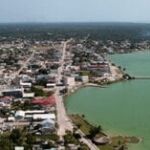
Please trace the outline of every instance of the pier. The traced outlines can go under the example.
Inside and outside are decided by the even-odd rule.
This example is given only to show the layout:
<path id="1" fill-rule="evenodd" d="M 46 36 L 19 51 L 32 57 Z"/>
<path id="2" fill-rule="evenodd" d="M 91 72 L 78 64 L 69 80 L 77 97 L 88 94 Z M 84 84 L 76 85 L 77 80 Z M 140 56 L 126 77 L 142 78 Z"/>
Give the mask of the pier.
<path id="1" fill-rule="evenodd" d="M 146 80 L 150 80 L 150 76 L 137 76 L 133 77 L 133 79 Z"/>

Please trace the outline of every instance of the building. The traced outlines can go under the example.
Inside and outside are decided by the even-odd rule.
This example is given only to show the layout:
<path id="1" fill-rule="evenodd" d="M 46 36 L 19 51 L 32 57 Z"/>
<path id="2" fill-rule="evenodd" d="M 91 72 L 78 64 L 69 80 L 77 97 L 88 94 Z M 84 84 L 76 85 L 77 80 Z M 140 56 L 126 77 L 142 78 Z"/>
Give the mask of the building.
<path id="1" fill-rule="evenodd" d="M 5 96 L 9 96 L 17 98 L 22 98 L 23 96 L 23 89 L 21 88 L 13 88 L 15 89 L 11 88 L 13 89 L 6 89 L 2 91 L 2 95 Z"/>
<path id="2" fill-rule="evenodd" d="M 15 150 L 24 150 L 24 147 L 22 146 L 15 146 Z"/>
<path id="3" fill-rule="evenodd" d="M 15 121 L 15 117 L 10 116 L 10 117 L 7 118 L 7 121 L 10 122 L 14 122 Z"/>
<path id="4" fill-rule="evenodd" d="M 30 82 L 22 82 L 22 80 L 20 80 L 20 85 L 26 88 L 31 88 L 32 87 L 32 83 Z"/>
<path id="5" fill-rule="evenodd" d="M 47 83 L 46 86 L 48 88 L 55 88 L 56 87 L 56 83 Z"/>
<path id="6" fill-rule="evenodd" d="M 52 114 L 49 113 L 47 114 L 33 114 L 33 120 L 50 120 L 48 119 L 53 120 L 57 119 L 56 118 L 55 114 L 50 113 Z"/>
<path id="7" fill-rule="evenodd" d="M 25 112 L 21 110 L 17 111 L 16 110 L 15 117 L 17 119 L 24 119 L 25 117 Z"/>
<path id="8" fill-rule="evenodd" d="M 75 86 L 75 77 L 65 77 L 64 80 L 66 86 L 67 84 L 67 86 L 71 87 Z"/>
<path id="9" fill-rule="evenodd" d="M 44 106 L 54 106 L 56 104 L 55 97 L 54 96 L 50 96 L 46 98 L 40 98 L 34 99 L 32 100 L 32 104 Z"/>
<path id="10" fill-rule="evenodd" d="M 35 93 L 24 93 L 23 91 L 23 98 L 33 98 L 35 95 Z"/>
<path id="11" fill-rule="evenodd" d="M 82 76 L 82 82 L 84 83 L 88 83 L 89 81 L 89 77 L 87 76 Z"/>
<path id="12" fill-rule="evenodd" d="M 55 125 L 55 121 L 51 119 L 47 119 L 43 121 L 42 122 L 41 124 L 43 129 L 54 129 Z"/>

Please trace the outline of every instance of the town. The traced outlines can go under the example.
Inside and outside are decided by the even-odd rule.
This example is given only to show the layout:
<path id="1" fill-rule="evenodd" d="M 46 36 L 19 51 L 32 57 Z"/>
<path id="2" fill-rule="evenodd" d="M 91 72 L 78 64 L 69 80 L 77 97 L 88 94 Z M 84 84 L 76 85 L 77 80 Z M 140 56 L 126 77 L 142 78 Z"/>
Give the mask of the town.
<path id="1" fill-rule="evenodd" d="M 25 150 L 29 149 L 36 150 L 68 150 L 96 150 L 98 149 L 97 145 L 102 144 L 106 144 L 110 142 L 110 138 L 106 135 L 101 133 L 100 137 L 96 138 L 96 132 L 99 132 L 99 127 L 95 128 L 88 138 L 81 128 L 74 122 L 75 118 L 73 119 L 67 114 L 64 102 L 66 96 L 80 88 L 87 86 L 105 87 L 108 84 L 122 80 L 127 79 L 127 76 L 125 72 L 125 68 L 116 65 L 109 60 L 109 54 L 113 54 L 118 47 L 120 45 L 120 49 L 119 53 L 124 53 L 126 49 L 131 49 L 131 44 L 127 41 L 126 41 L 118 45 L 112 41 L 107 41 L 106 45 L 101 42 L 93 41 L 86 37 L 85 39 L 77 40 L 72 38 L 67 40 L 58 40 L 54 41 L 44 40 L 37 40 L 33 41 L 29 40 L 21 39 L 10 40 L 2 39 L 0 43 L 0 112 L 0 135 L 1 133 L 0 149 L 6 149 Z M 136 45 L 135 49 L 140 50 L 143 46 L 148 47 L 149 45 L 147 41 Z M 116 149 L 122 149 L 121 143 L 118 147 L 116 144 Z"/>

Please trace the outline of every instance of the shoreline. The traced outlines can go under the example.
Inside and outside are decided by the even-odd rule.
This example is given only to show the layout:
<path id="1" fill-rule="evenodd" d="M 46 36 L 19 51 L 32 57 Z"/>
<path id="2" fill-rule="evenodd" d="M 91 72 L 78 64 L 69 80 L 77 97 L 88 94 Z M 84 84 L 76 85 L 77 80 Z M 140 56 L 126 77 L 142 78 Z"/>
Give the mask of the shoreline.
<path id="1" fill-rule="evenodd" d="M 110 63 L 111 74 L 112 76 L 110 77 L 114 77 L 114 80 L 107 80 L 101 84 L 99 83 L 101 82 L 95 83 L 93 83 L 89 82 L 85 84 L 81 84 L 76 86 L 71 89 L 70 89 L 68 93 L 64 95 L 64 102 L 65 102 L 67 97 L 76 92 L 82 88 L 89 87 L 102 88 L 106 88 L 111 84 L 115 83 L 122 82 L 130 80 L 135 80 L 135 78 L 130 76 L 130 75 L 124 73 L 124 71 L 120 68 L 116 66 L 114 66 Z M 109 137 L 112 138 L 116 138 L 125 139 L 128 148 L 129 146 L 130 148 L 130 144 L 139 144 L 144 140 L 140 137 L 124 135 L 119 134 L 119 133 L 115 135 L 107 132 L 105 130 L 104 133 L 105 134 Z M 68 112 L 65 104 L 66 111 L 68 115 L 69 116 L 74 114 L 68 114 Z M 69 117 L 72 122 L 73 122 L 71 118 Z M 126 76 L 124 78 L 124 75 L 128 75 Z M 87 120 L 87 119 L 85 120 L 89 123 Z M 91 125 L 94 126 L 96 125 Z M 119 70 L 119 74 L 118 72 Z"/>
<path id="2" fill-rule="evenodd" d="M 101 138 L 106 137 L 108 139 L 107 143 L 103 144 L 98 144 L 98 143 L 95 145 L 99 146 L 97 147 L 103 150 L 103 148 L 106 149 L 107 147 L 112 148 L 109 150 L 113 150 L 114 145 L 115 146 L 118 147 L 122 146 L 127 148 L 130 147 L 130 143 L 131 145 L 140 144 L 142 142 L 142 138 L 141 138 L 134 136 L 121 135 L 117 134 L 118 135 L 112 135 L 111 133 L 111 135 L 105 132 L 105 129 L 103 132 L 103 129 L 97 134 L 101 134 L 97 137 Z M 69 118 L 71 119 L 74 124 L 78 126 L 80 124 L 79 130 L 80 129 L 81 131 L 82 129 L 84 133 L 85 131 L 85 135 L 87 135 L 88 137 L 87 130 L 90 130 L 91 127 L 94 128 L 98 127 L 90 123 L 87 120 L 84 115 L 74 114 L 69 114 Z M 85 127 L 83 128 L 82 125 L 87 127 Z M 86 129 L 87 128 L 89 127 L 89 129 Z M 94 140 L 92 139 L 91 139 L 92 141 Z"/>
<path id="3" fill-rule="evenodd" d="M 122 140 L 123 139 L 128 142 L 125 143 L 126 146 L 126 143 L 128 148 L 128 145 L 132 144 L 132 145 L 136 144 L 140 144 L 143 140 L 141 137 L 131 136 L 121 134 L 117 132 L 116 135 L 112 134 L 112 132 L 110 132 L 104 131 L 103 133 L 108 137 L 111 139 L 111 138 L 115 138 L 119 139 L 118 138 Z M 102 88 L 106 88 L 108 87 L 103 87 L 104 85 L 95 84 L 91 83 L 86 83 L 88 84 L 81 85 L 77 88 L 73 89 L 73 91 L 71 91 L 64 96 L 64 104 L 68 96 L 71 96 L 69 95 L 73 94 L 79 90 L 83 88 L 90 87 Z M 72 122 L 73 122 L 73 121 L 70 116 L 71 115 L 79 115 L 77 114 L 68 114 L 68 112 L 65 104 L 65 107 L 67 114 Z M 90 124 L 88 120 L 86 118 L 85 121 Z M 110 84 L 117 83 L 118 83 L 118 81 L 114 82 Z M 92 124 L 93 127 L 97 127 L 96 126 Z M 125 81 L 127 80 L 123 80 L 121 81 Z M 109 84 L 105 84 L 105 86 L 107 85 Z"/>
<path id="4" fill-rule="evenodd" d="M 102 132 L 109 138 L 112 139 L 114 139 L 115 142 L 117 138 L 119 143 L 120 139 L 122 141 L 126 141 L 124 145 L 125 146 L 128 148 L 129 146 L 130 148 L 130 144 L 132 145 L 136 144 L 140 144 L 143 140 L 143 139 L 139 137 L 133 136 L 124 135 L 119 133 L 115 135 L 110 133 L 109 131 L 109 133 L 106 131 Z M 81 84 L 81 85 L 77 87 L 72 90 L 69 91 L 64 97 L 64 104 L 68 96 L 71 96 L 69 95 L 73 94 L 82 88 L 90 87 L 101 88 L 108 88 L 106 87 L 110 85 L 106 84 L 102 85 L 90 83 L 85 83 L 87 84 Z M 73 114 L 68 114 L 68 112 L 65 104 L 65 107 L 67 114 L 72 122 L 74 121 L 70 118 L 70 115 L 75 115 Z M 124 79 L 120 80 L 118 80 L 114 82 L 110 83 L 110 84 L 117 83 L 120 81 L 128 81 Z M 86 118 L 85 121 L 90 124 L 88 120 Z M 113 140 L 109 143 L 113 143 Z M 97 126 L 93 125 L 91 125 L 95 127 Z"/>

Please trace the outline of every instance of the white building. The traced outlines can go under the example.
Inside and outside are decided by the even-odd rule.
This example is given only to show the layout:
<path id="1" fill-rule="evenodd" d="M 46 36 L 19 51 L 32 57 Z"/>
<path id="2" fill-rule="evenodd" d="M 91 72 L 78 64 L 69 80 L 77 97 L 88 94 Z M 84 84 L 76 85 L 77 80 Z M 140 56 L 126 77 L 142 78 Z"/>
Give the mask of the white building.
<path id="1" fill-rule="evenodd" d="M 35 95 L 35 93 L 23 93 L 23 98 L 33 98 Z"/>
<path id="2" fill-rule="evenodd" d="M 21 79 L 20 81 L 20 85 L 24 87 L 29 87 L 29 89 L 32 85 L 32 83 L 28 82 L 23 82 Z"/>
<path id="3" fill-rule="evenodd" d="M 48 88 L 55 88 L 56 87 L 56 83 L 47 83 L 46 86 Z"/>
<path id="4" fill-rule="evenodd" d="M 25 111 L 25 114 L 42 114 L 43 113 L 44 115 L 45 111 L 46 110 L 29 110 Z"/>
<path id="5" fill-rule="evenodd" d="M 44 120 L 41 124 L 42 124 L 42 128 L 47 129 L 53 129 L 55 126 L 55 121 L 50 119 L 48 119 Z"/>
<path id="6" fill-rule="evenodd" d="M 89 77 L 87 76 L 82 76 L 82 82 L 84 83 L 88 83 L 89 81 Z"/>
<path id="7" fill-rule="evenodd" d="M 16 110 L 15 117 L 15 118 L 20 119 L 24 119 L 25 115 L 25 112 L 21 110 L 17 111 Z"/>
<path id="8" fill-rule="evenodd" d="M 24 147 L 22 146 L 15 146 L 15 150 L 24 150 Z"/>
<path id="9" fill-rule="evenodd" d="M 47 120 L 52 119 L 50 120 L 55 120 L 56 118 L 55 114 L 33 114 L 33 120 L 37 120 L 40 119 L 45 120 L 46 119 Z"/>
<path id="10" fill-rule="evenodd" d="M 15 118 L 11 116 L 7 118 L 7 121 L 12 122 L 16 121 L 15 120 Z"/>
<path id="11" fill-rule="evenodd" d="M 75 85 L 75 77 L 65 77 L 64 81 L 66 82 L 64 83 L 70 87 L 76 86 Z"/>

